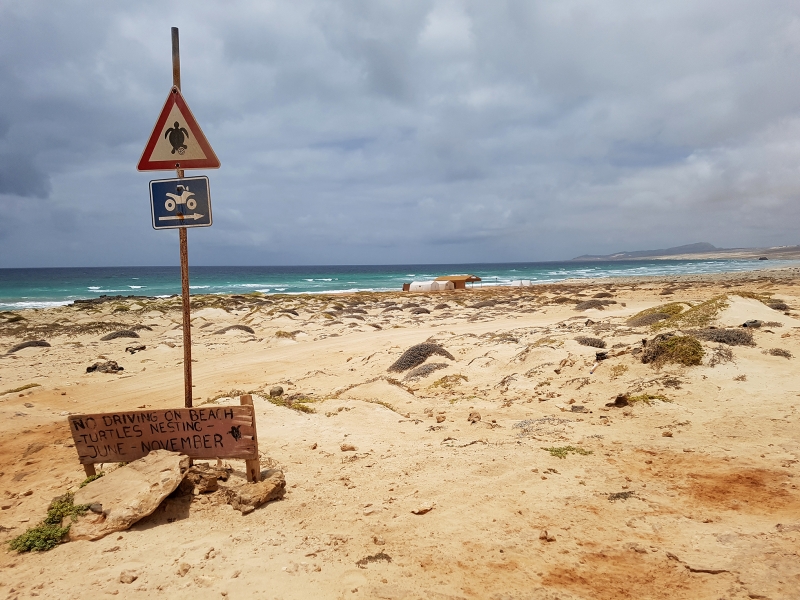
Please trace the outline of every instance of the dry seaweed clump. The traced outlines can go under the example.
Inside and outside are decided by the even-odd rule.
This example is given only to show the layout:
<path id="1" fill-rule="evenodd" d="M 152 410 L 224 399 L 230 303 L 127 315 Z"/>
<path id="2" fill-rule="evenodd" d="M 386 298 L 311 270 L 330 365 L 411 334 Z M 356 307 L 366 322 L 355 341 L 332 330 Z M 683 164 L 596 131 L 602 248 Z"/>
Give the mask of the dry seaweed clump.
<path id="1" fill-rule="evenodd" d="M 658 367 L 666 363 L 676 363 L 688 366 L 700 365 L 704 355 L 704 351 L 699 341 L 694 337 L 686 335 L 660 334 L 648 343 L 642 353 L 641 361 L 646 364 L 651 363 Z"/>
<path id="2" fill-rule="evenodd" d="M 237 330 L 243 331 L 247 333 L 254 334 L 254 330 L 250 327 L 246 325 L 238 324 L 224 327 L 214 332 L 215 335 L 226 334 L 228 331 Z"/>
<path id="3" fill-rule="evenodd" d="M 121 338 L 140 338 L 139 334 L 132 330 L 128 329 L 124 329 L 122 330 L 118 330 L 101 337 L 101 341 L 108 341 Z"/>
<path id="4" fill-rule="evenodd" d="M 605 306 L 617 303 L 613 300 L 597 299 L 592 299 L 577 303 L 574 308 L 574 310 L 579 311 L 590 309 L 604 310 Z"/>
<path id="5" fill-rule="evenodd" d="M 694 336 L 702 340 L 734 346 L 738 345 L 753 346 L 755 345 L 753 338 L 752 332 L 746 329 L 726 329 L 708 328 L 706 329 L 696 330 L 691 332 Z"/>
<path id="6" fill-rule="evenodd" d="M 52 346 L 46 341 L 44 340 L 31 340 L 22 342 L 11 347 L 5 354 L 12 354 L 20 350 L 30 347 L 48 347 Z"/>
<path id="7" fill-rule="evenodd" d="M 404 381 L 408 381 L 422 378 L 427 376 L 438 370 L 450 366 L 446 363 L 428 363 L 415 368 L 408 373 L 404 378 Z"/>
<path id="8" fill-rule="evenodd" d="M 783 357 L 790 360 L 793 356 L 791 352 L 787 350 L 779 348 L 772 348 L 764 351 L 764 353 L 772 356 L 776 356 Z"/>
<path id="9" fill-rule="evenodd" d="M 675 302 L 654 307 L 640 312 L 628 319 L 627 324 L 633 327 L 637 327 L 653 325 L 658 322 L 669 319 L 678 315 L 684 311 L 685 307 L 682 303 Z"/>
<path id="10" fill-rule="evenodd" d="M 389 372 L 400 372 L 408 370 L 418 366 L 425 362 L 427 358 L 433 355 L 438 355 L 443 356 L 451 360 L 456 360 L 448 351 L 438 344 L 426 342 L 412 346 L 405 351 L 388 369 Z"/>
<path id="11" fill-rule="evenodd" d="M 598 338 L 594 338 L 586 336 L 579 336 L 574 339 L 580 344 L 589 347 L 602 348 L 606 348 L 606 342 Z"/>

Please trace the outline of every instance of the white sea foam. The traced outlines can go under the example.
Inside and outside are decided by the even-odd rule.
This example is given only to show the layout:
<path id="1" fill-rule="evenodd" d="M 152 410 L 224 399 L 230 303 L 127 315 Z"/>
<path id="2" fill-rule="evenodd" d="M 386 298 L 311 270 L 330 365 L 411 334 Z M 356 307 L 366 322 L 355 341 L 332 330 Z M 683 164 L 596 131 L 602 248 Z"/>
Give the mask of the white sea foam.
<path id="1" fill-rule="evenodd" d="M 72 300 L 64 300 L 62 301 L 26 301 L 8 302 L 6 303 L 0 302 L 0 309 L 7 310 L 41 309 L 64 306 L 72 303 Z"/>

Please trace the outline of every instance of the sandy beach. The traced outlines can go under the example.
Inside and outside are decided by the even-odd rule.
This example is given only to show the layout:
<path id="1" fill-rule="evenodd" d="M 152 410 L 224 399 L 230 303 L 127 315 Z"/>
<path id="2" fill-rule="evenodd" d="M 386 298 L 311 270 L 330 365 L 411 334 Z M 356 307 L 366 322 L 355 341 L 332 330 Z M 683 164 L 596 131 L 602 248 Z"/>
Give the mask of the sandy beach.
<path id="1" fill-rule="evenodd" d="M 800 287 L 800 268 L 727 275 L 605 280 L 421 294 L 399 292 L 284 296 L 192 296 L 194 406 L 227 406 L 253 394 L 262 468 L 283 470 L 287 494 L 244 516 L 214 494 L 172 494 L 156 511 L 127 530 L 96 541 L 72 541 L 41 553 L 0 552 L 0 596 L 7 598 L 163 597 L 168 598 L 594 599 L 647 598 L 693 599 L 796 598 L 800 589 L 800 411 Z M 66 422 L 70 414 L 183 406 L 181 298 L 118 299 L 2 314 L 0 321 L 0 505 L 0 540 L 8 541 L 42 520 L 53 497 L 78 488 L 85 478 Z M 698 340 L 702 356 L 693 364 L 642 360 L 665 332 Z M 427 342 L 443 349 L 408 369 L 389 370 L 408 348 Z M 117 373 L 87 372 L 87 366 L 112 360 L 125 369 Z M 229 460 L 233 480 L 244 480 L 244 461 Z M 134 330 L 139 338 L 100 339 L 119 330 Z M 7 352 L 24 340 L 44 340 L 49 344 Z M 131 584 L 119 581 L 123 570 L 137 574 Z M 752 338 L 718 336 L 719 331 L 743 332 Z M 284 395 L 269 398 L 274 386 L 282 386 Z M 759 327 L 741 328 L 749 320 L 761 321 Z"/>

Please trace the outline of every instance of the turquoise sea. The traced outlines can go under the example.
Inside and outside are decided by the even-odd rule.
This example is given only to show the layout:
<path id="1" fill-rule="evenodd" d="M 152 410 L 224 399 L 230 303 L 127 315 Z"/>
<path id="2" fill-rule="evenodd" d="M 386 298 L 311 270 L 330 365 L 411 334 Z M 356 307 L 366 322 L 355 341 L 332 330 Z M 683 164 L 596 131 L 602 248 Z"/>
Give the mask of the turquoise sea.
<path id="1" fill-rule="evenodd" d="M 477 286 L 507 285 L 516 280 L 530 280 L 535 283 L 553 282 L 568 279 L 632 276 L 676 275 L 748 271 L 796 264 L 796 261 L 720 260 L 655 260 L 651 261 L 555 262 L 484 264 L 328 266 L 196 267 L 190 269 L 191 292 L 195 294 L 240 294 L 256 291 L 268 294 L 336 293 L 366 291 L 400 290 L 404 282 L 428 280 L 440 275 L 471 273 L 483 278 Z M 104 295 L 167 296 L 180 293 L 180 273 L 178 267 L 101 267 L 83 268 L 0 269 L 0 310 L 50 307 L 68 304 L 77 299 L 95 298 Z"/>

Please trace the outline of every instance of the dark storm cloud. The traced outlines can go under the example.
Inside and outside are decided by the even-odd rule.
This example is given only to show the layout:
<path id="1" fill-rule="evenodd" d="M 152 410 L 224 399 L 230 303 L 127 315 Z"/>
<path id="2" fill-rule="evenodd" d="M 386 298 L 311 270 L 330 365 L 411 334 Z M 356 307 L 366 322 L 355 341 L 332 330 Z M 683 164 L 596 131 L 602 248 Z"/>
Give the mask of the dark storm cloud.
<path id="1" fill-rule="evenodd" d="M 138 174 L 134 167 L 170 86 L 169 26 L 181 27 L 183 92 L 224 166 L 211 176 L 215 225 L 189 236 L 193 264 L 325 263 L 538 260 L 702 241 L 724 247 L 797 243 L 800 136 L 800 17 L 795 3 L 706 2 L 624 3 L 434 0 L 165 3 L 27 2 L 0 6 L 0 266 L 91 264 L 163 264 L 177 261 L 176 235 L 150 230 L 147 181 L 170 173 Z"/>

